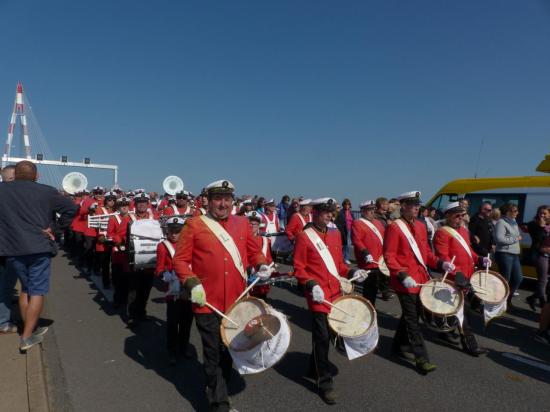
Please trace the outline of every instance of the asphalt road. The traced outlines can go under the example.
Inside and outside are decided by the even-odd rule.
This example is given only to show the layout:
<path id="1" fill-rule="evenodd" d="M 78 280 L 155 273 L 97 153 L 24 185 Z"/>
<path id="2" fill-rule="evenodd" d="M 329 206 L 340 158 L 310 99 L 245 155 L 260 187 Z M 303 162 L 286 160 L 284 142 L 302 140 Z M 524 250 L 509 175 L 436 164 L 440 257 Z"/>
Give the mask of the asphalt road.
<path id="1" fill-rule="evenodd" d="M 496 320 L 485 330 L 479 317 L 474 322 L 480 343 L 491 351 L 486 357 L 473 358 L 454 348 L 439 344 L 434 332 L 426 332 L 428 350 L 432 361 L 438 365 L 438 370 L 427 376 L 418 375 L 409 363 L 390 356 L 390 347 L 400 312 L 397 299 L 377 304 L 380 339 L 376 352 L 351 362 L 331 349 L 331 360 L 338 371 L 335 381 L 341 398 L 336 406 L 326 406 L 316 393 L 313 382 L 303 377 L 307 368 L 311 346 L 309 316 L 304 299 L 291 289 L 274 287 L 271 293 L 271 304 L 289 317 L 292 329 L 291 345 L 285 357 L 273 368 L 260 374 L 241 377 L 235 373 L 230 386 L 232 405 L 240 411 L 314 411 L 400 410 L 510 410 L 519 411 L 548 410 L 550 401 L 550 348 L 534 341 L 533 336 L 536 325 L 536 315 L 520 302 L 530 292 L 522 291 L 518 310 L 514 314 Z M 154 289 L 147 310 L 153 321 L 142 324 L 134 332 L 126 327 L 118 312 L 112 309 L 109 300 L 111 294 L 100 291 L 93 279 L 82 277 L 66 258 L 59 256 L 53 262 L 52 281 L 45 314 L 46 322 L 53 322 L 44 344 L 50 394 L 55 411 L 179 411 L 206 410 L 203 386 L 199 337 L 194 326 L 191 339 L 198 356 L 189 360 L 181 359 L 177 366 L 168 366 L 165 348 L 165 307 L 161 292 Z"/>

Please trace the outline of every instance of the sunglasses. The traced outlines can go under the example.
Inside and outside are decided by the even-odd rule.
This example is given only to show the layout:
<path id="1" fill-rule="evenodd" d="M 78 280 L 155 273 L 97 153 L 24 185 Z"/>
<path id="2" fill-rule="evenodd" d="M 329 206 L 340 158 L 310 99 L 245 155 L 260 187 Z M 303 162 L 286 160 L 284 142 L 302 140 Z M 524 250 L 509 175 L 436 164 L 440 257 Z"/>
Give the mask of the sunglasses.
<path id="1" fill-rule="evenodd" d="M 483 208 L 483 211 L 491 212 L 492 210 L 492 208 Z"/>

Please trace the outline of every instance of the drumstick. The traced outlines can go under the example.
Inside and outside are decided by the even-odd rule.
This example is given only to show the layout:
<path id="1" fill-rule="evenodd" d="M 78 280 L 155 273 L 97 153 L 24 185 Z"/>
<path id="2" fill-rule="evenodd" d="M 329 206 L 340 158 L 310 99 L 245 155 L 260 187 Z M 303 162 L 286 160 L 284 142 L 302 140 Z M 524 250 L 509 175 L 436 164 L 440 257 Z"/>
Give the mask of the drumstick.
<path id="1" fill-rule="evenodd" d="M 238 323 L 237 323 L 227 316 L 222 312 L 208 302 L 205 302 L 205 306 L 206 306 L 212 310 L 217 314 L 228 321 L 234 325 L 234 326 L 239 327 Z"/>
<path id="2" fill-rule="evenodd" d="M 444 283 L 449 272 L 450 271 L 446 271 L 443 277 L 441 282 Z M 453 257 L 450 263 L 453 264 L 456 257 L 457 256 L 453 256 Z"/>
<path id="3" fill-rule="evenodd" d="M 260 279 L 258 276 L 243 292 L 236 300 L 235 302 L 236 302 L 240 301 L 243 297 L 247 295 L 250 290 L 256 285 L 256 283 L 260 281 Z M 274 263 L 273 261 L 268 267 L 268 269 L 271 269 L 273 267 Z"/>
<path id="4" fill-rule="evenodd" d="M 339 307 L 326 300 L 323 300 L 323 302 L 331 307 L 336 309 L 340 311 L 353 318 L 355 317 L 354 315 Z"/>
<path id="5" fill-rule="evenodd" d="M 487 265 L 486 268 L 485 274 L 486 274 L 484 282 L 484 285 L 486 288 L 487 284 L 487 280 L 489 269 L 489 265 Z M 490 254 L 488 253 L 487 257 L 488 259 L 490 258 Z M 481 285 L 481 275 L 480 277 L 480 287 Z"/>

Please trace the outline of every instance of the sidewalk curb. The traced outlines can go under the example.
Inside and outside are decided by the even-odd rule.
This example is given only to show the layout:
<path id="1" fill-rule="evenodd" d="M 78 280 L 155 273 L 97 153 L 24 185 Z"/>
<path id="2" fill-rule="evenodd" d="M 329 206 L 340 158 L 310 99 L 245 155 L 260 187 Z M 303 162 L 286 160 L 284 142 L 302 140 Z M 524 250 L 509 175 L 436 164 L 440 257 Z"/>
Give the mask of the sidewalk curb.
<path id="1" fill-rule="evenodd" d="M 49 406 L 47 392 L 42 354 L 42 345 L 36 345 L 27 351 L 26 356 L 27 386 L 29 409 L 30 412 L 49 412 Z"/>

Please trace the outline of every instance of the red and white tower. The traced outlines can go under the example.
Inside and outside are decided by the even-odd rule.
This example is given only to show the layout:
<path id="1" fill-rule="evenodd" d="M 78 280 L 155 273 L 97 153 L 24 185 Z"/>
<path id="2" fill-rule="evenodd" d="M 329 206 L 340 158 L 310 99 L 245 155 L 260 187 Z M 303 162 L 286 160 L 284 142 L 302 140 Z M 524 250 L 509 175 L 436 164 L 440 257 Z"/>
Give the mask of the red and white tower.
<path id="1" fill-rule="evenodd" d="M 17 120 L 19 117 L 23 138 L 23 142 L 25 150 L 25 156 L 27 159 L 31 159 L 31 153 L 29 136 L 23 96 L 23 87 L 21 83 L 18 83 L 17 86 L 14 107 L 8 130 L 7 140 L 5 145 L 3 157 L 3 163 L 10 155 L 14 133 L 16 126 Z"/>

